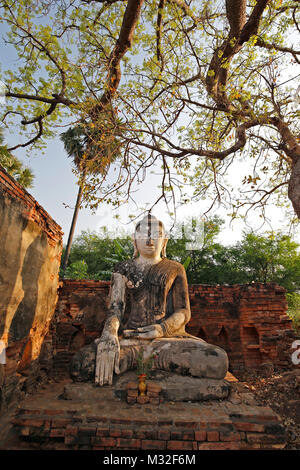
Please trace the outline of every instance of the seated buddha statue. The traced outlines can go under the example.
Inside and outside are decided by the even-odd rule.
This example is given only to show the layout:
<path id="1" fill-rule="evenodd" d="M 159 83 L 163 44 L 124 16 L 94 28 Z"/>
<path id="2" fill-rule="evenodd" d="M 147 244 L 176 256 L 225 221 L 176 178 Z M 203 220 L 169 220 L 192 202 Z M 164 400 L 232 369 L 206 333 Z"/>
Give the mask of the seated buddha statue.
<path id="1" fill-rule="evenodd" d="M 110 287 L 108 314 L 100 337 L 95 342 L 74 354 L 71 366 L 71 375 L 74 380 L 83 381 L 93 376 L 96 384 L 100 386 L 112 384 L 114 373 L 119 374 L 135 368 L 137 356 L 143 347 L 144 360 L 155 355 L 155 368 L 180 374 L 203 378 L 224 379 L 228 369 L 228 358 L 224 350 L 186 332 L 185 327 L 191 317 L 187 279 L 185 269 L 180 263 L 166 258 L 167 239 L 163 223 L 150 214 L 137 223 L 133 237 L 134 251 L 133 258 L 119 263 L 115 266 Z"/>

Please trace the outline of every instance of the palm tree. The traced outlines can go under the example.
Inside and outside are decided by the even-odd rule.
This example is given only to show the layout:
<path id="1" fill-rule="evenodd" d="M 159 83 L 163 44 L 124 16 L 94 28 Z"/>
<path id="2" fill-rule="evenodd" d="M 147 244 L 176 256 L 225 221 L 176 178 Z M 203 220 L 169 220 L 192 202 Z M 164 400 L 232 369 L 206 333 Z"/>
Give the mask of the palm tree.
<path id="1" fill-rule="evenodd" d="M 25 188 L 30 188 L 33 184 L 34 175 L 31 169 L 27 167 L 24 167 L 23 163 L 16 157 L 11 154 L 11 153 L 4 144 L 3 129 L 0 128 L 0 165 L 20 184 Z"/>
<path id="2" fill-rule="evenodd" d="M 62 265 L 62 272 L 64 273 L 68 263 L 73 237 L 82 199 L 86 178 L 88 174 L 103 174 L 108 165 L 114 161 L 120 155 L 120 148 L 119 141 L 110 135 L 110 139 L 103 142 L 101 134 L 93 125 L 88 126 L 79 124 L 69 129 L 65 132 L 61 134 L 61 139 L 64 143 L 64 147 L 69 157 L 73 158 L 73 162 L 80 174 L 78 193 L 69 234 L 65 253 Z"/>

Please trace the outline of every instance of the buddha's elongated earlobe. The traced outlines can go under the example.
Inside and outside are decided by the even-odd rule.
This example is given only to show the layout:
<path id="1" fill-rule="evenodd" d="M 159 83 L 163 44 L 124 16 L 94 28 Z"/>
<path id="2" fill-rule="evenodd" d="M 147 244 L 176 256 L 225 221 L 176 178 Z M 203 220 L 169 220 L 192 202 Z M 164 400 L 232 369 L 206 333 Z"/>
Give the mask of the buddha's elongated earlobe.
<path id="1" fill-rule="evenodd" d="M 162 258 L 166 258 L 166 248 L 168 240 L 169 239 L 165 238 L 162 248 L 161 252 L 161 256 Z"/>
<path id="2" fill-rule="evenodd" d="M 139 253 L 137 248 L 136 241 L 134 235 L 132 236 L 132 240 L 134 248 L 134 252 L 132 257 L 133 259 L 137 258 Z"/>

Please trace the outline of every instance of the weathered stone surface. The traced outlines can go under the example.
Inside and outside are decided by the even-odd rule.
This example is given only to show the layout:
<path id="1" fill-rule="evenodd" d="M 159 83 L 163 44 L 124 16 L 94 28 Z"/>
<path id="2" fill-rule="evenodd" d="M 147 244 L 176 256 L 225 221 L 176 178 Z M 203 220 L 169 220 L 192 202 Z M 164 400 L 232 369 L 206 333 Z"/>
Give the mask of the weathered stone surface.
<path id="1" fill-rule="evenodd" d="M 97 399 L 97 394 L 99 391 L 99 387 L 94 384 L 90 383 L 69 383 L 64 386 L 63 394 L 59 395 L 59 399 L 64 400 L 72 400 L 78 402 L 87 402 L 92 401 Z"/>
<path id="2" fill-rule="evenodd" d="M 183 376 L 163 371 L 153 371 L 151 378 L 146 380 L 146 383 L 150 385 L 152 381 L 158 386 L 161 387 L 161 394 L 164 400 L 175 401 L 180 401 L 184 402 L 189 401 L 193 402 L 224 399 L 228 397 L 230 386 L 229 382 L 225 380 L 208 379 Z M 126 386 L 128 382 L 134 381 L 134 378 L 137 377 L 135 372 L 131 371 L 124 374 L 116 379 L 114 387 L 116 396 L 125 400 L 126 392 Z"/>
<path id="3" fill-rule="evenodd" d="M 48 331 L 50 322 L 53 316 L 57 297 L 58 275 L 62 245 L 62 230 L 30 194 L 0 167 L 0 320 L 0 339 L 6 344 L 6 355 L 5 376 L 2 380 L 2 389 L 0 395 L 0 401 L 3 409 L 16 399 L 19 392 L 25 382 L 23 375 L 27 377 L 26 386 L 32 387 L 34 379 L 30 382 L 29 375 L 38 377 L 36 366 L 44 339 Z M 10 384 L 14 384 L 15 396 Z"/>
<path id="4" fill-rule="evenodd" d="M 94 382 L 95 378 L 96 344 L 93 342 L 88 345 L 80 349 L 73 357 L 71 361 L 70 368 L 70 372 L 71 376 L 74 381 L 83 382 L 91 381 Z"/>

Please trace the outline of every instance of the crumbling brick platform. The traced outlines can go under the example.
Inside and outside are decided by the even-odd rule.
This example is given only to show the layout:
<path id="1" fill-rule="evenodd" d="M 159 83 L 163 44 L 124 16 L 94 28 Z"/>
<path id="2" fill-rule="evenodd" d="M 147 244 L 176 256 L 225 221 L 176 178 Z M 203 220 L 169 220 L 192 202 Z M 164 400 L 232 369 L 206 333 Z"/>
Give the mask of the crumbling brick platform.
<path id="1" fill-rule="evenodd" d="M 255 403 L 253 396 L 246 386 L 237 382 L 232 376 L 227 376 L 231 386 L 231 392 L 228 399 L 194 403 L 184 402 L 164 402 L 157 405 L 149 403 L 142 405 L 136 404 L 130 405 L 115 396 L 113 386 L 97 387 L 93 384 L 89 384 L 89 399 L 67 400 L 62 399 L 65 385 L 72 383 L 68 380 L 47 385 L 44 389 L 23 401 L 17 410 L 12 421 L 15 438 L 13 444 L 2 442 L 1 448 L 39 449 L 104 450 L 156 450 L 167 451 L 230 450 L 283 449 L 285 445 L 285 430 L 278 417 L 270 408 L 259 406 Z"/>

